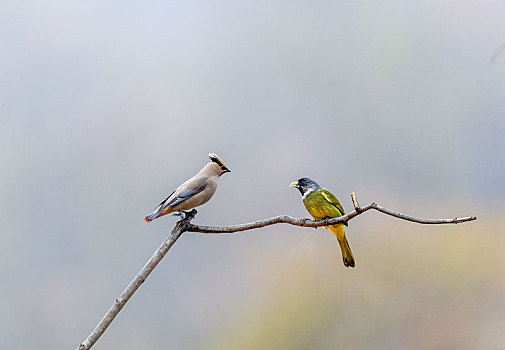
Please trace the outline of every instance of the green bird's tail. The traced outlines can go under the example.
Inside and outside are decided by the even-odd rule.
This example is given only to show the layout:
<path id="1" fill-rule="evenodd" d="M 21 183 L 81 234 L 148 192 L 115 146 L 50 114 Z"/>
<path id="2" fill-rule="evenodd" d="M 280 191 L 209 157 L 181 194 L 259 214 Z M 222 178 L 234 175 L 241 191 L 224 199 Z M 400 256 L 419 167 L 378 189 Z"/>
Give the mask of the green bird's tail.
<path id="1" fill-rule="evenodd" d="M 355 267 L 355 260 L 345 235 L 344 228 L 345 227 L 341 224 L 337 225 L 329 226 L 330 231 L 334 234 L 338 241 L 341 251 L 344 265 L 347 267 Z"/>

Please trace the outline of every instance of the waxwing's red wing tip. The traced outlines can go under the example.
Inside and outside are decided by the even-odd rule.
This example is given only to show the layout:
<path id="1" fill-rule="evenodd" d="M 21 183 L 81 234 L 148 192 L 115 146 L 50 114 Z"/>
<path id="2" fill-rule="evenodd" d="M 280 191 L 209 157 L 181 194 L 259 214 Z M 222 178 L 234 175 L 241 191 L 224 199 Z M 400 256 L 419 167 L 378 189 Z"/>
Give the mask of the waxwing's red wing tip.
<path id="1" fill-rule="evenodd" d="M 152 220 L 147 219 L 147 217 L 145 217 L 144 220 L 146 223 L 150 223 Z"/>

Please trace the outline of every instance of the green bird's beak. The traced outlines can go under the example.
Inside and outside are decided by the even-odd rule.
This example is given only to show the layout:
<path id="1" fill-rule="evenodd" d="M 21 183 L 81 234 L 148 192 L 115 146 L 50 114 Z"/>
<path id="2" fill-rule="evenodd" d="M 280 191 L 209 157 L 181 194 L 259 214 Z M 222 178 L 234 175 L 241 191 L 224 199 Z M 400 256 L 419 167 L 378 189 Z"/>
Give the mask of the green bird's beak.
<path id="1" fill-rule="evenodd" d="M 290 187 L 293 187 L 298 188 L 298 183 L 296 182 L 292 182 L 290 185 Z"/>

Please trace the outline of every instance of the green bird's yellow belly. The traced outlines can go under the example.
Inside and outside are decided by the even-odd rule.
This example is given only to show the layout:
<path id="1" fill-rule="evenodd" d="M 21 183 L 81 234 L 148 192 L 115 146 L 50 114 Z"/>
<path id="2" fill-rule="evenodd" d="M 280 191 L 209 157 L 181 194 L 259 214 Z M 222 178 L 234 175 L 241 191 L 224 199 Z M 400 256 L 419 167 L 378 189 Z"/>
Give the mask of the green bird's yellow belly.
<path id="1" fill-rule="evenodd" d="M 342 216 L 339 210 L 335 206 L 330 203 L 324 198 L 319 191 L 314 191 L 308 195 L 303 201 L 304 205 L 311 216 L 316 220 L 322 220 L 327 218 L 331 218 L 338 217 Z M 335 224 L 337 225 L 326 226 L 324 227 L 328 229 L 340 240 L 344 239 L 345 235 L 344 230 L 344 226 L 341 224 Z"/>

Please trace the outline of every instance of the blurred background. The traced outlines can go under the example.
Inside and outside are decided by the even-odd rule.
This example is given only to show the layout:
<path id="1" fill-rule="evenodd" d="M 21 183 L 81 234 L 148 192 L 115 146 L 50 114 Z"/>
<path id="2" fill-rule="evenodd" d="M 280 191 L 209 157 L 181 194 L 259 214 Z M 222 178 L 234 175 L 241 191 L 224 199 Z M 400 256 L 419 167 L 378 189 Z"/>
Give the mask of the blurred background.
<path id="1" fill-rule="evenodd" d="M 346 232 L 357 262 L 356 269 L 344 269 L 336 239 L 326 230 L 281 225 L 230 235 L 184 234 L 122 311 L 93 349 L 503 349 L 505 345 L 505 240 L 503 229 L 505 190 L 505 53 L 489 61 L 496 49 L 505 43 L 505 3 L 486 1 L 254 1 L 247 2 L 209 1 L 4 1 L 0 4 L 0 162 L 0 280 L 0 348 L 5 349 L 73 349 L 86 338 L 119 294 L 169 233 L 178 219 L 168 216 L 147 225 L 142 218 L 183 181 L 196 173 L 207 161 L 208 152 L 217 152 L 233 172 L 222 177 L 215 198 L 200 209 L 194 223 L 212 225 L 237 224 L 282 214 L 307 218 L 299 193 L 288 184 L 306 175 L 334 192 L 348 212 L 353 208 L 349 194 L 355 191 L 362 206 L 372 201 L 407 214 L 428 218 L 476 215 L 479 221 L 457 225 L 419 225 L 371 212 L 352 220 Z"/>

